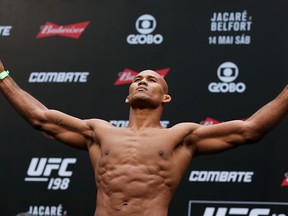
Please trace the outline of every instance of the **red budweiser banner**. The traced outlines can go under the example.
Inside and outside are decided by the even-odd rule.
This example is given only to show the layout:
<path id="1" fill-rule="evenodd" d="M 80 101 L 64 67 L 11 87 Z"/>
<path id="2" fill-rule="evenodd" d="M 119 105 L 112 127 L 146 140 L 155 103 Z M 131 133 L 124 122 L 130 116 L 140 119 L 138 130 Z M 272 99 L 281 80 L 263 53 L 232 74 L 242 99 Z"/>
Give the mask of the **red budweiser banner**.
<path id="1" fill-rule="evenodd" d="M 83 22 L 69 25 L 64 26 L 60 26 L 50 22 L 46 22 L 45 25 L 42 26 L 40 31 L 36 37 L 37 38 L 41 38 L 53 36 L 57 36 L 55 35 L 71 38 L 78 39 L 84 31 L 90 22 L 89 21 L 85 21 L 87 22 Z"/>
<path id="2" fill-rule="evenodd" d="M 134 77 L 139 73 L 128 68 L 126 68 L 121 72 L 119 74 L 119 78 L 115 81 L 114 85 L 130 84 L 133 81 Z M 163 69 L 155 70 L 155 72 L 156 72 L 164 78 L 168 73 L 170 70 L 170 68 L 167 68 Z"/>
<path id="3" fill-rule="evenodd" d="M 282 186 L 283 186 L 287 187 L 288 185 L 288 173 L 285 173 L 285 177 L 281 185 Z"/>

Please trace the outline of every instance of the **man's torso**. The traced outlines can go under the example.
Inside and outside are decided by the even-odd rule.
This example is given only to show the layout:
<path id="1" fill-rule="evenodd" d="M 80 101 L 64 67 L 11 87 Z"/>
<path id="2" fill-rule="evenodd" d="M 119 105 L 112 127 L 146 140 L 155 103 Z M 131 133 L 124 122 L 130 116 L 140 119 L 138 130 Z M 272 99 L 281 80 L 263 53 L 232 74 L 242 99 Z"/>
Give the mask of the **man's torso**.
<path id="1" fill-rule="evenodd" d="M 179 127 L 167 129 L 161 128 L 148 128 L 134 131 L 128 128 L 117 128 L 105 125 L 104 127 L 100 127 L 98 132 L 98 143 L 92 144 L 89 149 L 90 158 L 95 171 L 96 184 L 98 189 L 96 214 L 97 216 L 116 215 L 137 216 L 141 215 L 158 216 L 166 216 L 168 207 L 173 194 L 179 183 L 189 164 L 193 154 L 192 147 L 183 142 L 187 133 Z"/>

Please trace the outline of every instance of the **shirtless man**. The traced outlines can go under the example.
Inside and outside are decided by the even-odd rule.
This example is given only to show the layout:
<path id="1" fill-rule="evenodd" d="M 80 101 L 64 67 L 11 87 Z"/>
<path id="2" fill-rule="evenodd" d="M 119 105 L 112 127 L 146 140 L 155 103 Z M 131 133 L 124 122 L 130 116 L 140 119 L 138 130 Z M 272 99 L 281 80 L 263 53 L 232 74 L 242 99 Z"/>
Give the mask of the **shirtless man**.
<path id="1" fill-rule="evenodd" d="M 168 216 L 168 207 L 174 192 L 193 157 L 203 154 L 211 154 L 234 148 L 242 144 L 256 142 L 280 122 L 286 116 L 288 108 L 288 85 L 279 96 L 259 110 L 246 121 L 237 120 L 209 126 L 204 126 L 194 123 L 181 123 L 167 129 L 160 126 L 160 118 L 165 104 L 170 102 L 171 98 L 168 94 L 168 86 L 162 77 L 154 71 L 148 70 L 143 71 L 136 76 L 130 86 L 126 101 L 130 106 L 129 124 L 127 128 L 117 128 L 105 121 L 98 119 L 81 120 L 58 111 L 49 109 L 19 87 L 7 73 L 0 63 L 0 90 L 16 110 L 35 128 L 49 134 L 58 140 L 73 147 L 84 149 L 88 151 L 95 174 L 96 184 L 98 188 L 95 216 Z"/>

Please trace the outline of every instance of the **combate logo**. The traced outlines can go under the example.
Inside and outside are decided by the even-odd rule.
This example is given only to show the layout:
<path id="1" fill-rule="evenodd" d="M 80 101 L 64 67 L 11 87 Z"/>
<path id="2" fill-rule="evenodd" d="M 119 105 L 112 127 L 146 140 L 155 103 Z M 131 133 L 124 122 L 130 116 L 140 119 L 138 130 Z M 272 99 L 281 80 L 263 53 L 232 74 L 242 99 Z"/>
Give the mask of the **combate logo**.
<path id="1" fill-rule="evenodd" d="M 128 68 L 126 68 L 121 72 L 119 72 L 119 78 L 115 81 L 114 85 L 118 85 L 129 84 L 133 81 L 134 77 L 140 72 L 137 72 Z M 167 68 L 163 69 L 155 70 L 156 72 L 164 78 L 168 73 L 170 70 L 170 68 Z"/>
<path id="2" fill-rule="evenodd" d="M 128 127 L 129 123 L 129 121 L 127 120 L 110 120 L 110 124 L 111 124 L 116 127 L 122 128 L 124 127 Z M 169 120 L 161 120 L 160 123 L 164 128 L 168 128 L 168 126 L 170 122 Z"/>
<path id="3" fill-rule="evenodd" d="M 68 25 L 65 26 L 63 25 L 60 26 L 51 22 L 46 22 L 45 25 L 42 26 L 40 31 L 36 37 L 37 38 L 41 38 L 53 36 L 61 36 L 76 39 L 78 39 L 84 31 L 90 22 L 89 21 L 85 21 L 87 22 L 84 22 Z"/>
<path id="4" fill-rule="evenodd" d="M 0 36 L 10 36 L 11 31 L 12 27 L 13 26 L 0 26 Z"/>

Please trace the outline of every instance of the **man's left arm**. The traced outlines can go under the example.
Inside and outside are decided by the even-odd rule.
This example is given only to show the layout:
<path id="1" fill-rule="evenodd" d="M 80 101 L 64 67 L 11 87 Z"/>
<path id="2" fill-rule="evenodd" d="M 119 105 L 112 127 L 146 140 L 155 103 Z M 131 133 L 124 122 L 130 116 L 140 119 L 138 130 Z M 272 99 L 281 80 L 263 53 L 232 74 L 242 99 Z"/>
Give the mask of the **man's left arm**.
<path id="1" fill-rule="evenodd" d="M 187 137 L 188 141 L 194 145 L 195 149 L 198 154 L 210 154 L 228 150 L 235 147 L 240 145 L 240 144 L 257 142 L 270 131 L 287 115 L 288 109 L 288 86 L 286 86 L 282 92 L 273 100 L 261 108 L 249 118 L 246 121 L 236 120 L 209 126 L 199 126 L 191 132 L 191 134 Z"/>
<path id="2" fill-rule="evenodd" d="M 281 93 L 272 101 L 264 106 L 249 118 L 246 122 L 251 128 L 253 128 L 256 133 L 255 135 L 261 138 L 270 131 L 287 115 L 288 109 L 288 84 Z"/>

